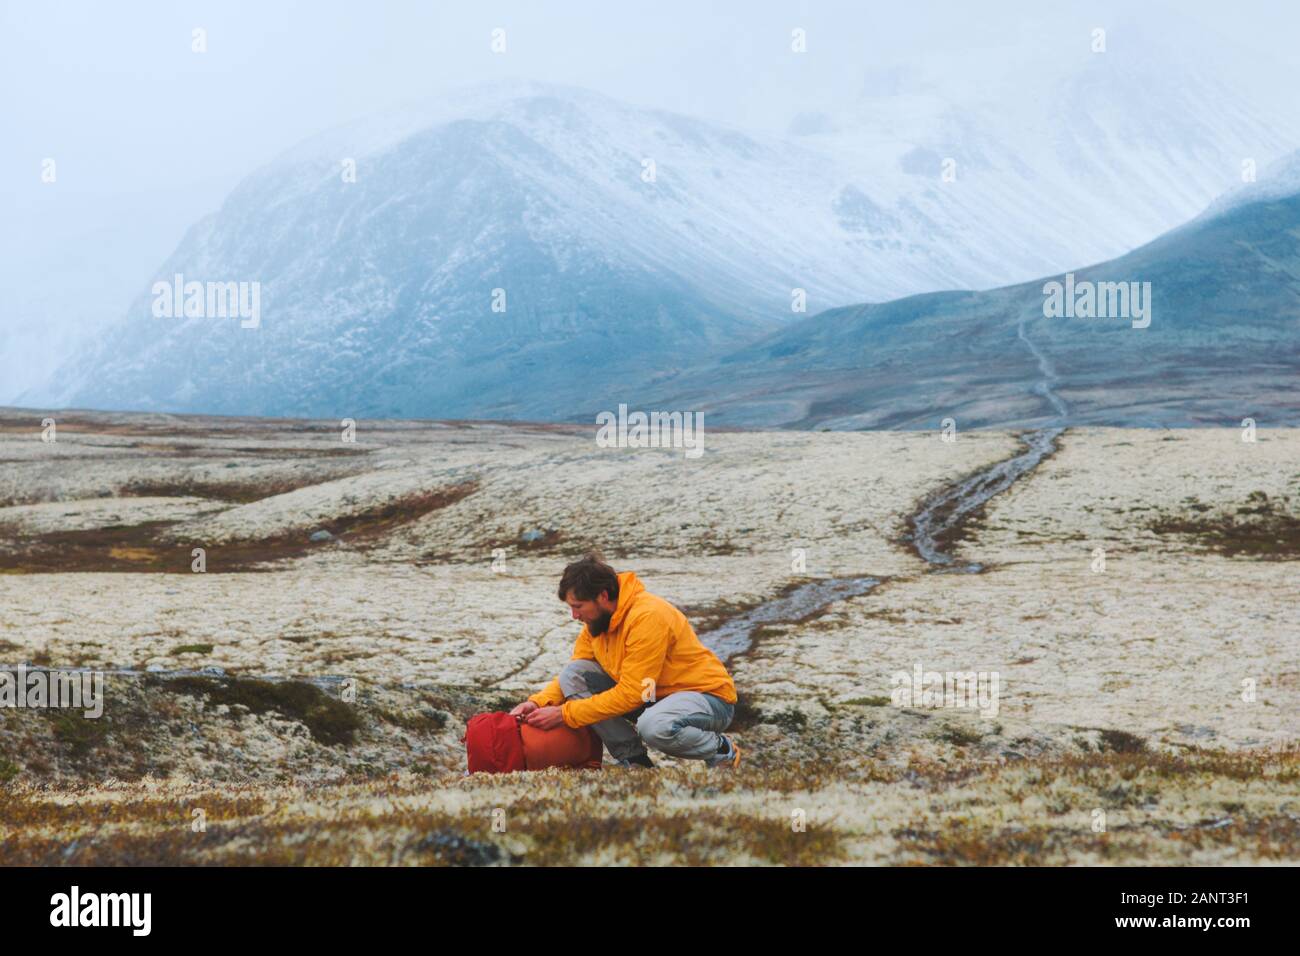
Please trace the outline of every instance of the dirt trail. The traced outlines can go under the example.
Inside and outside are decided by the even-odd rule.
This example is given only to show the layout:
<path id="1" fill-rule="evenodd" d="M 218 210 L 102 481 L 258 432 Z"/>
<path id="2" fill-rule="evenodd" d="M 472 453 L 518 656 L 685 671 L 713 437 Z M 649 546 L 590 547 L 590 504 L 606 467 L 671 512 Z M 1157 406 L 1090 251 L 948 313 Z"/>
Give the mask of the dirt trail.
<path id="1" fill-rule="evenodd" d="M 1025 435 L 1026 450 L 1013 457 L 994 464 L 932 495 L 910 519 L 912 529 L 911 542 L 920 556 L 936 569 L 975 573 L 982 571 L 982 565 L 974 563 L 958 566 L 953 556 L 944 550 L 953 535 L 967 518 L 976 512 L 989 500 L 1035 469 L 1056 447 L 1056 440 L 1065 430 L 1061 427 L 1053 427 Z"/>
<path id="2" fill-rule="evenodd" d="M 1056 424 L 1024 435 L 1025 450 L 953 483 L 927 498 L 909 520 L 911 545 L 932 570 L 975 574 L 984 569 L 978 562 L 959 565 L 947 549 L 961 525 L 991 499 L 1031 472 L 1056 449 L 1056 441 L 1066 428 Z M 764 624 L 797 623 L 842 600 L 866 594 L 882 581 L 879 577 L 867 575 L 811 581 L 735 617 L 716 628 L 700 635 L 701 641 L 725 661 L 752 648 L 754 631 Z M 1026 336 L 1022 319 L 1016 334 L 1035 358 L 1042 378 L 1032 388 L 1049 403 L 1062 423 L 1068 416 L 1068 406 L 1053 388 L 1059 379 L 1049 358 Z"/>

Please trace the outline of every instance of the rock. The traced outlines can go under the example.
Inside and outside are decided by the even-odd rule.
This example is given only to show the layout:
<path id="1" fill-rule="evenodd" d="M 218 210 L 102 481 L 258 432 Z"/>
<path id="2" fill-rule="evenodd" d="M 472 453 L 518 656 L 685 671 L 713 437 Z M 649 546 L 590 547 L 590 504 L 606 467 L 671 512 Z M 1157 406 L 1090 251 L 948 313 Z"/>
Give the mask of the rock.
<path id="1" fill-rule="evenodd" d="M 480 866 L 493 864 L 499 861 L 501 854 L 500 848 L 491 843 L 470 838 L 450 830 L 443 829 L 435 831 L 416 842 L 413 847 L 417 852 L 430 854 L 438 860 L 452 865 L 465 866 Z"/>
<path id="2" fill-rule="evenodd" d="M 147 665 L 146 670 L 148 672 L 164 672 L 166 669 L 164 665 L 156 663 Z"/>
<path id="3" fill-rule="evenodd" d="M 309 540 L 314 543 L 325 542 L 334 540 L 334 536 L 327 530 L 322 529 L 316 531 L 311 534 Z"/>

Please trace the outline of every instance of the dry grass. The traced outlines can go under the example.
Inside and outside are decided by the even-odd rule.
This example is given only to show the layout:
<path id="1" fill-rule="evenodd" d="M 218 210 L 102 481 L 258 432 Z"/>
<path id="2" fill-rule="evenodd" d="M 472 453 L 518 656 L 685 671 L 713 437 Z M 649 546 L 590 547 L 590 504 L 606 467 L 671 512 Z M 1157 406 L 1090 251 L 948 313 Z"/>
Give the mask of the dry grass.
<path id="1" fill-rule="evenodd" d="M 1194 547 L 1232 557 L 1240 556 L 1261 560 L 1293 560 L 1300 557 L 1300 514 L 1294 513 L 1290 497 L 1285 495 L 1272 499 L 1264 491 L 1255 491 L 1230 512 L 1212 511 L 1210 507 L 1194 500 L 1182 511 L 1150 520 L 1146 526 L 1155 533 L 1164 536 L 1176 536 Z"/>
<path id="2" fill-rule="evenodd" d="M 852 861 L 950 865 L 1134 862 L 1192 863 L 1212 859 L 1292 862 L 1300 851 L 1300 817 L 1279 805 L 1297 795 L 1300 754 L 1295 748 L 1276 752 L 1133 755 L 1097 752 L 961 768 L 914 761 L 907 770 L 852 782 L 823 766 L 699 773 L 697 768 L 524 773 L 505 776 L 399 772 L 314 786 L 226 786 L 149 780 L 56 790 L 7 783 L 0 809 L 0 865 L 46 864 L 151 865 L 246 863 L 261 865 L 553 865 L 638 863 L 828 865 Z M 1204 794 L 1232 795 L 1210 812 Z M 206 830 L 194 829 L 194 810 L 204 811 Z"/>
<path id="3" fill-rule="evenodd" d="M 312 543 L 309 532 L 295 532 L 260 538 L 236 539 L 217 543 L 179 538 L 170 533 L 180 522 L 158 521 L 14 537 L 0 546 L 0 573 L 139 572 L 178 574 L 192 574 L 195 547 L 205 550 L 207 573 L 240 573 L 270 570 L 277 563 L 295 559 L 334 542 Z M 415 522 L 476 492 L 475 482 L 465 482 L 454 486 L 410 495 L 377 504 L 358 513 L 320 521 L 314 530 L 324 530 L 351 548 L 370 549 L 402 525 Z"/>

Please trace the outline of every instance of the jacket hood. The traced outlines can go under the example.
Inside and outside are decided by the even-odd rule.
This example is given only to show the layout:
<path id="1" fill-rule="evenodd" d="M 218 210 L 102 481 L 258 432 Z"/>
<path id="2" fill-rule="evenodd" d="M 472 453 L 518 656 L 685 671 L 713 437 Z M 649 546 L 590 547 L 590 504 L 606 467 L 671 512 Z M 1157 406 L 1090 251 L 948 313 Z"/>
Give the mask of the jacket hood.
<path id="1" fill-rule="evenodd" d="M 646 590 L 633 571 L 618 572 L 619 592 L 616 609 L 611 618 L 609 629 L 611 631 L 618 629 L 621 625 L 634 600 Z"/>

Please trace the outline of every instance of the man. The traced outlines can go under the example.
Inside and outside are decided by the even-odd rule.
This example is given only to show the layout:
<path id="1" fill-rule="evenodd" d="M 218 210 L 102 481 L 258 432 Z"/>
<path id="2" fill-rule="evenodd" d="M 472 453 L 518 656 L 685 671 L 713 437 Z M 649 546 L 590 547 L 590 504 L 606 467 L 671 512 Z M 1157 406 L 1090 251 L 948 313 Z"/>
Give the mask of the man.
<path id="1" fill-rule="evenodd" d="M 617 573 L 594 554 L 566 566 L 557 593 L 569 605 L 574 619 L 583 622 L 570 661 L 549 685 L 510 711 L 537 728 L 592 726 L 619 764 L 652 767 L 646 747 L 677 757 L 704 760 L 708 766 L 735 768 L 740 762 L 740 749 L 723 732 L 731 723 L 737 698 L 734 684 L 721 660 L 701 643 L 684 615 L 670 603 L 648 592 L 633 572 Z"/>

